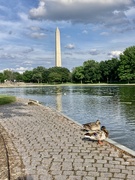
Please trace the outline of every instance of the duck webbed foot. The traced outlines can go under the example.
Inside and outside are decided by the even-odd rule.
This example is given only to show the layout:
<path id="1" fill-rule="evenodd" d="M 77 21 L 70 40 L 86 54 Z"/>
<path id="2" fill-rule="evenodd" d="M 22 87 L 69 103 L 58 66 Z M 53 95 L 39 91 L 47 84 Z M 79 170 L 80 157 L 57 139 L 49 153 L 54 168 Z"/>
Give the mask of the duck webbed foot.
<path id="1" fill-rule="evenodd" d="M 99 140 L 98 139 L 98 144 L 103 145 L 103 142 Z"/>

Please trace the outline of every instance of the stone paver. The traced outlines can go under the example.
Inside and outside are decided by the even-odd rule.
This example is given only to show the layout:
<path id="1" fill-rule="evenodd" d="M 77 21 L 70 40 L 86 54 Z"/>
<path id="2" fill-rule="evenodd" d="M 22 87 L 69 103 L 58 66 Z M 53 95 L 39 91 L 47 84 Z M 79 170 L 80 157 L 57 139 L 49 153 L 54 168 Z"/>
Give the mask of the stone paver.
<path id="1" fill-rule="evenodd" d="M 19 179 L 36 180 L 118 180 L 135 180 L 135 158 L 116 147 L 108 142 L 104 142 L 104 147 L 96 144 L 98 143 L 89 141 L 83 140 L 83 133 L 80 126 L 54 110 L 48 107 L 45 107 L 41 105 L 28 105 L 26 100 L 19 99 L 16 103 L 9 105 L 5 105 L 0 107 L 0 122 L 1 126 L 0 130 L 6 142 L 7 148 L 9 152 L 9 162 L 10 168 L 11 180 Z M 2 158 L 3 163 L 6 162 Z M 2 179 L 2 173 L 0 179 Z M 5 175 L 5 180 L 7 178 Z"/>
<path id="2" fill-rule="evenodd" d="M 8 166 L 7 161 L 6 150 L 4 145 L 3 138 L 0 133 L 0 179 L 8 178 Z"/>

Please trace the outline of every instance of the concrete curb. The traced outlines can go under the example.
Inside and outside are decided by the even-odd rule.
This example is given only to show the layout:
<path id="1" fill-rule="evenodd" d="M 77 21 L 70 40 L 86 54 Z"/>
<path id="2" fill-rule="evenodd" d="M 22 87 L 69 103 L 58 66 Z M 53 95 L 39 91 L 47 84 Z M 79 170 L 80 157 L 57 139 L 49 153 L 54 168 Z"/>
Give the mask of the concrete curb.
<path id="1" fill-rule="evenodd" d="M 108 139 L 105 141 L 111 144 L 125 152 L 133 156 L 134 158 L 135 156 L 135 151 L 132 150 L 123 145 L 120 144 L 110 139 Z"/>

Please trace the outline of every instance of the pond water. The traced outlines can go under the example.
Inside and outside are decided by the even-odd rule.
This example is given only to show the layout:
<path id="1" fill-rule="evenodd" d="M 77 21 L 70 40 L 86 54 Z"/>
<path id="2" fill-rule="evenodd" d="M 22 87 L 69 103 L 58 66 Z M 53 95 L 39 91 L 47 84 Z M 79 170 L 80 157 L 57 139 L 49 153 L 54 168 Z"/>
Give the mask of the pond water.
<path id="1" fill-rule="evenodd" d="M 117 142 L 122 144 L 130 149 L 135 150 L 135 91 L 135 86 L 130 85 L 124 86 L 86 86 L 52 86 L 28 87 L 6 88 L 0 88 L 0 94 L 6 94 L 13 95 L 19 97 L 33 99 L 40 101 L 44 105 L 52 107 L 63 113 L 69 117 L 82 124 L 85 123 L 95 121 L 98 119 L 100 120 L 102 125 L 105 125 L 108 130 L 110 134 L 110 138 Z"/>

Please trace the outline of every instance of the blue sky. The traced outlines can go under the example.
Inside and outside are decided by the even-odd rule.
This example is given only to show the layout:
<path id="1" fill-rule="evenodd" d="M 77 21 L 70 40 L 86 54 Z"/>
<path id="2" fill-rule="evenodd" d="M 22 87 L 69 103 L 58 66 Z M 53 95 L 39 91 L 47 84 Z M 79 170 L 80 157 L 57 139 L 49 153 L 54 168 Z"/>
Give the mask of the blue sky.
<path id="1" fill-rule="evenodd" d="M 89 60 L 94 60 L 99 62 L 103 60 L 107 60 L 116 57 L 128 47 L 135 45 L 135 0 L 7 0 L 9 1 L 0 0 L 0 73 L 7 69 L 22 73 L 27 70 L 30 70 L 39 66 L 43 66 L 47 68 L 54 67 L 55 65 L 55 33 L 56 27 L 59 27 L 61 34 L 62 64 L 62 66 L 71 70 L 75 67 L 83 65 L 83 62 Z"/>

